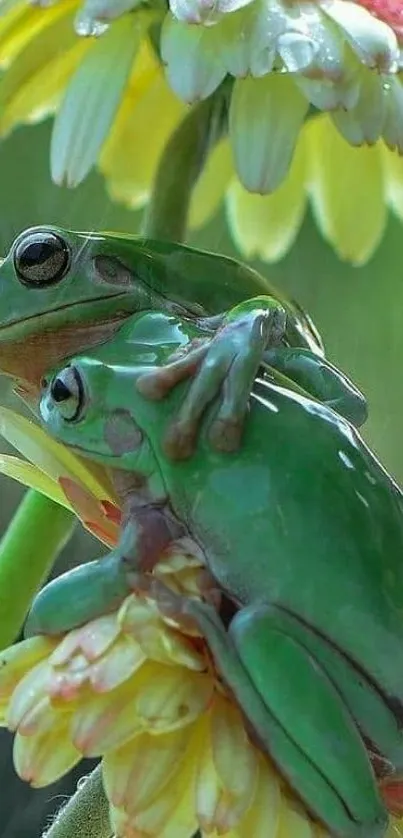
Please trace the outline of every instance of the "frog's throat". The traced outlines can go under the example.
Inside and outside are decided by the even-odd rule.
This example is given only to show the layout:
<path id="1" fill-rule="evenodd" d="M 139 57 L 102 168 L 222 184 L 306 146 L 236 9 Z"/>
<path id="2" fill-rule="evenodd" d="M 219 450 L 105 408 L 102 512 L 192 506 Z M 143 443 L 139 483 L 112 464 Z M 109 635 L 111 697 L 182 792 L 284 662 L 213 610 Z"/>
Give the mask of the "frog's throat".
<path id="1" fill-rule="evenodd" d="M 62 328 L 39 330 L 44 323 L 38 319 L 37 326 L 38 331 L 18 340 L 2 341 L 3 333 L 0 332 L 0 373 L 10 376 L 20 381 L 39 387 L 40 381 L 45 372 L 65 361 L 73 355 L 96 345 L 106 342 L 113 337 L 127 315 L 122 315 L 101 322 L 72 324 Z"/>
<path id="2" fill-rule="evenodd" d="M 120 313 L 122 317 L 131 313 L 133 308 L 128 299 L 127 291 L 117 293 L 64 304 L 48 310 L 5 322 L 0 327 L 0 343 L 19 342 L 35 334 L 45 331 L 58 331 L 60 324 L 64 322 L 65 326 L 74 326 L 78 324 L 89 324 L 93 322 L 100 323 L 120 315 L 116 309 L 116 304 L 120 299 L 122 303 L 122 309 Z M 108 314 L 111 307 L 113 314 Z"/>

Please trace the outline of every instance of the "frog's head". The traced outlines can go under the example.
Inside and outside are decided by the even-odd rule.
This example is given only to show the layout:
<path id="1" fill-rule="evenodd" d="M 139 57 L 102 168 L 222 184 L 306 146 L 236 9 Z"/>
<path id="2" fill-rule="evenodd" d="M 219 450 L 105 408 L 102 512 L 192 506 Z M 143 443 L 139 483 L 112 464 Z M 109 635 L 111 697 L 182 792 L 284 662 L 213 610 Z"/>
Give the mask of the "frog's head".
<path id="1" fill-rule="evenodd" d="M 167 300 L 161 306 L 161 298 L 168 283 L 155 269 L 152 242 L 132 236 L 64 231 L 57 227 L 45 226 L 29 229 L 18 236 L 0 266 L 0 371 L 37 384 L 44 371 L 69 357 L 74 353 L 109 338 L 125 318 L 135 311 L 168 307 Z M 158 273 L 157 281 L 149 280 Z M 155 260 L 161 259 L 161 255 L 155 254 Z"/>
<path id="2" fill-rule="evenodd" d="M 50 435 L 69 447 L 76 449 L 78 454 L 101 462 L 105 465 L 124 469 L 133 470 L 140 455 L 144 455 L 144 445 L 148 447 L 148 442 L 136 422 L 132 412 L 127 409 L 115 407 L 114 379 L 107 366 L 91 358 L 84 358 L 80 356 L 61 369 L 53 371 L 42 380 L 41 394 L 39 410 L 42 423 Z"/>
<path id="3" fill-rule="evenodd" d="M 127 312 L 131 308 L 127 301 L 128 291 L 133 294 L 138 291 L 140 308 L 142 288 L 125 263 L 119 259 L 119 238 L 112 249 L 104 235 L 65 231 L 54 227 L 36 227 L 21 233 L 14 241 L 0 268 L 0 342 L 22 339 L 39 331 L 56 330 L 61 326 L 98 321 Z"/>

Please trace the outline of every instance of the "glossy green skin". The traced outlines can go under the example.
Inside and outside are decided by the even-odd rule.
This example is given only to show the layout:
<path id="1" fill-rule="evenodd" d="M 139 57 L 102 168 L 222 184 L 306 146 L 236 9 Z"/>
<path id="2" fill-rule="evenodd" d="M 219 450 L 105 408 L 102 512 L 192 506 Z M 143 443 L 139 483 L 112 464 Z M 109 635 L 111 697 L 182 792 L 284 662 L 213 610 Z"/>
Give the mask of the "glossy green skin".
<path id="1" fill-rule="evenodd" d="M 343 836 L 381 836 L 385 831 L 385 814 L 356 724 L 398 770 L 403 768 L 402 704 L 403 698 L 403 495 L 349 423 L 332 410 L 268 381 L 256 381 L 242 450 L 230 456 L 212 451 L 208 444 L 205 419 L 194 457 L 187 462 L 169 463 L 160 441 L 181 396 L 181 386 L 157 406 L 141 398 L 131 382 L 151 365 L 161 365 L 174 344 L 182 345 L 195 334 L 194 326 L 160 313 L 140 315 L 120 331 L 114 354 L 101 347 L 71 361 L 84 385 L 85 407 L 75 421 L 66 421 L 48 386 L 40 406 L 47 431 L 82 454 L 110 466 L 146 476 L 155 500 L 169 499 L 172 510 L 204 552 L 206 563 L 218 586 L 239 609 L 227 633 L 210 606 L 176 604 L 201 627 L 211 647 L 219 669 L 246 713 L 263 748 L 271 754 L 307 805 L 336 834 Z M 43 631 L 61 631 L 61 620 L 72 626 L 113 606 L 107 587 L 107 565 L 96 565 L 91 590 L 84 585 L 88 566 L 57 580 L 40 595 L 33 610 L 33 624 Z M 127 341 L 135 342 L 137 367 L 127 365 Z M 104 599 L 91 604 L 103 586 Z"/>
<path id="2" fill-rule="evenodd" d="M 327 386 L 319 374 L 323 349 L 320 338 L 309 318 L 294 304 L 285 298 L 254 270 L 227 257 L 195 250 L 181 245 L 112 234 L 76 233 L 53 227 L 39 227 L 26 231 L 17 238 L 0 268 L 0 370 L 20 380 L 20 394 L 27 397 L 27 384 L 36 388 L 47 369 L 94 345 L 113 342 L 116 329 L 135 312 L 147 309 L 171 311 L 190 318 L 202 328 L 203 350 L 188 344 L 186 359 L 164 364 L 163 374 L 148 382 L 142 393 L 149 398 L 161 398 L 181 380 L 193 378 L 193 385 L 173 418 L 170 439 L 165 448 L 166 455 L 174 459 L 191 456 L 206 406 L 220 393 L 221 407 L 211 428 L 210 443 L 220 450 L 233 450 L 239 447 L 253 380 L 262 361 L 276 366 L 275 356 L 268 359 L 266 351 L 279 343 L 307 350 L 309 357 L 306 363 L 301 352 L 296 370 L 288 364 L 287 373 L 299 383 L 302 375 L 304 390 L 321 401 L 328 401 Z M 64 243 L 68 260 L 65 269 L 52 276 L 52 260 L 42 263 L 39 256 L 30 254 L 30 279 L 21 274 L 21 252 L 43 235 L 56 236 Z M 346 392 L 340 378 L 340 392 L 334 393 L 335 378 L 332 374 L 331 402 L 336 397 L 337 409 L 358 427 L 366 420 L 367 412 L 364 396 L 349 385 Z"/>
<path id="3" fill-rule="evenodd" d="M 149 398 L 160 399 L 182 379 L 193 378 L 193 385 L 172 421 L 171 435 L 165 453 L 173 459 L 189 457 L 193 450 L 199 427 L 207 405 L 220 392 L 221 408 L 210 436 L 212 446 L 221 450 L 233 450 L 239 447 L 251 388 L 266 349 L 279 343 L 307 348 L 319 357 L 324 354 L 321 340 L 309 318 L 294 304 L 285 298 L 254 270 L 227 257 L 200 251 L 178 244 L 113 234 L 78 233 L 54 227 L 38 227 L 24 232 L 17 238 L 0 268 L 0 370 L 18 379 L 20 395 L 26 398 L 35 391 L 47 369 L 92 346 L 113 341 L 116 329 L 136 311 L 151 309 L 174 312 L 197 321 L 202 328 L 203 350 L 189 345 L 186 359 L 166 364 L 163 377 L 148 382 L 143 392 Z M 43 237 L 57 236 L 66 249 L 66 261 L 59 270 L 52 259 L 42 260 L 40 251 L 31 247 Z M 359 411 L 348 417 L 359 425 L 366 419 L 366 400 L 359 394 Z M 29 252 L 29 275 L 25 274 L 27 261 L 23 254 Z M 319 395 L 308 386 L 314 398 Z"/>
<path id="4" fill-rule="evenodd" d="M 56 330 L 67 325 L 96 322 L 115 315 L 127 316 L 136 311 L 154 308 L 169 310 L 173 301 L 189 313 L 217 315 L 252 297 L 263 295 L 275 298 L 286 309 L 289 316 L 286 337 L 289 344 L 307 347 L 322 355 L 323 349 L 321 339 L 307 315 L 295 303 L 291 302 L 270 284 L 268 280 L 246 265 L 224 256 L 194 249 L 183 245 L 112 233 L 73 232 L 51 225 L 27 230 L 17 238 L 0 268 L 0 343 L 23 339 L 39 330 Z M 14 253 L 22 237 L 35 232 L 49 231 L 61 236 L 66 242 L 71 253 L 69 270 L 55 284 L 40 288 L 28 287 L 21 282 L 15 270 Z"/>

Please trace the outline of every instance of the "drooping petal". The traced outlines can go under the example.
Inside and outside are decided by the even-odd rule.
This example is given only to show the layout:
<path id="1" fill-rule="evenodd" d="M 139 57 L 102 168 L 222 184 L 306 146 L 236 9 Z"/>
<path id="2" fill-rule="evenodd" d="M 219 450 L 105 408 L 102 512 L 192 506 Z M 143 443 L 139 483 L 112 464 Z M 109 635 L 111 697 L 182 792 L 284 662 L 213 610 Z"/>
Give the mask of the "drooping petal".
<path id="1" fill-rule="evenodd" d="M 383 233 L 386 221 L 386 207 L 384 197 L 381 154 L 379 147 L 355 149 L 348 145 L 328 120 L 323 117 L 316 117 L 306 127 L 309 152 L 309 176 L 312 205 L 318 225 L 341 258 L 345 259 L 356 265 L 363 264 L 375 249 Z"/>
<path id="2" fill-rule="evenodd" d="M 182 100 L 188 103 L 192 103 L 206 98 L 215 90 L 225 77 L 226 71 L 220 56 L 219 41 L 215 27 L 208 28 L 188 24 L 177 21 L 173 16 L 168 14 L 165 19 L 161 34 L 161 56 L 166 68 L 166 76 L 171 87 Z"/>
<path id="3" fill-rule="evenodd" d="M 365 143 L 372 144 L 376 142 L 382 134 L 385 119 L 387 102 L 382 77 L 361 70 L 361 75 L 359 94 L 357 102 L 352 108 L 335 111 L 332 115 L 333 120 L 339 131 L 351 145 L 358 146 Z"/>
<path id="4" fill-rule="evenodd" d="M 69 2 L 55 7 L 47 20 L 38 21 L 38 30 L 35 38 L 25 27 L 20 34 L 19 49 L 14 48 L 14 59 L 17 53 L 17 59 L 12 62 L 3 77 L 0 89 L 0 131 L 5 134 L 13 125 L 13 109 L 16 108 L 16 119 L 20 110 L 21 117 L 35 118 L 35 114 L 43 109 L 45 116 L 47 108 L 52 106 L 53 98 L 58 87 L 58 66 L 53 67 L 56 74 L 52 76 L 49 65 L 77 46 L 72 21 L 73 4 Z M 30 91 L 35 94 L 35 84 L 38 77 L 43 79 L 43 98 L 30 100 Z M 18 99 L 25 96 L 25 114 Z M 86 47 L 80 47 L 79 55 L 86 51 Z M 47 72 L 48 78 L 44 81 Z M 31 100 L 31 108 L 28 107 Z"/>
<path id="5" fill-rule="evenodd" d="M 30 717 L 35 708 L 46 695 L 48 682 L 48 672 L 49 668 L 47 660 L 40 662 L 26 673 L 18 684 L 11 697 L 6 717 L 7 725 L 9 729 L 14 731 L 24 724 L 26 717 Z"/>
<path id="6" fill-rule="evenodd" d="M 339 25 L 354 50 L 363 62 L 370 68 L 376 68 L 382 72 L 392 72 L 396 70 L 399 57 L 399 50 L 396 37 L 393 31 L 389 26 L 373 16 L 365 9 L 356 2 L 349 0 L 331 0 L 331 2 L 323 5 L 323 11 Z"/>
<path id="7" fill-rule="evenodd" d="M 306 101 L 290 77 L 283 75 L 275 75 L 256 79 L 249 78 L 235 82 L 230 109 L 230 137 L 237 171 L 242 183 L 249 191 L 264 194 L 275 190 L 283 180 L 289 169 L 300 129 L 308 107 Z"/>
<path id="8" fill-rule="evenodd" d="M 11 477 L 26 486 L 35 489 L 66 508 L 71 508 L 64 494 L 56 482 L 42 471 L 32 464 L 11 455 L 0 454 L 0 473 L 6 476 Z"/>
<path id="9" fill-rule="evenodd" d="M 134 209 L 141 207 L 149 198 L 156 169 L 167 140 L 185 112 L 186 107 L 173 93 L 162 74 L 156 58 L 147 42 L 143 42 L 135 62 L 129 82 L 109 135 L 101 152 L 99 164 L 101 170 L 107 179 L 107 189 L 112 198 Z"/>
<path id="10" fill-rule="evenodd" d="M 385 194 L 387 202 L 398 217 L 403 221 L 403 159 L 401 155 L 389 150 L 385 146 L 381 146 L 381 153 L 385 186 Z"/>
<path id="11" fill-rule="evenodd" d="M 237 828 L 237 838 L 248 838 L 252 835 L 256 838 L 278 838 L 282 807 L 282 798 L 279 777 L 273 768 L 260 755 L 258 768 L 258 772 L 253 799 L 249 808 Z"/>
<path id="12" fill-rule="evenodd" d="M 52 177 L 56 183 L 74 187 L 83 180 L 92 167 L 109 132 L 111 125 L 119 106 L 143 32 L 144 19 L 136 15 L 124 17 L 114 23 L 103 37 L 96 41 L 78 68 L 69 85 L 65 97 L 54 124 L 51 146 L 51 163 Z"/>
<path id="13" fill-rule="evenodd" d="M 213 150 L 209 156 L 202 173 L 193 191 L 188 223 L 191 230 L 200 227 L 210 218 L 214 215 L 220 204 L 233 172 L 232 156 L 228 140 L 222 140 Z"/>
<path id="14" fill-rule="evenodd" d="M 65 774 L 79 762 L 82 757 L 69 740 L 68 734 L 69 718 L 58 717 L 48 731 L 31 736 L 21 736 L 18 732 L 14 740 L 13 755 L 14 765 L 19 776 L 35 788 L 44 787 L 54 782 Z"/>
<path id="15" fill-rule="evenodd" d="M 305 213 L 307 198 L 305 188 L 305 152 L 304 133 L 302 132 L 288 173 L 282 184 L 270 195 L 264 196 L 254 195 L 246 191 L 239 182 L 234 179 L 227 193 L 227 215 L 232 234 L 241 252 L 249 259 L 257 257 L 269 262 L 281 259 L 292 245 L 297 235 Z"/>
<path id="16" fill-rule="evenodd" d="M 167 732 L 186 726 L 196 719 L 208 706 L 213 695 L 214 683 L 206 674 L 196 672 L 180 667 L 169 667 L 159 663 L 158 679 L 154 678 L 145 679 L 136 693 L 133 710 L 142 722 L 143 728 L 155 734 Z"/>
<path id="17" fill-rule="evenodd" d="M 105 756 L 103 764 L 103 773 L 106 791 L 112 804 L 118 808 L 124 808 L 130 815 L 148 806 L 162 791 L 179 769 L 189 746 L 189 729 L 182 729 L 156 737 L 144 732 L 121 747 L 110 752 Z"/>
<path id="18" fill-rule="evenodd" d="M 401 155 L 403 152 L 403 87 L 402 80 L 398 77 L 389 77 L 387 83 L 385 80 L 384 85 L 386 108 L 385 119 L 383 129 L 383 137 L 387 146 L 392 149 L 396 148 Z"/>
<path id="19" fill-rule="evenodd" d="M 255 791 L 258 771 L 257 751 L 251 748 L 249 739 L 245 730 L 242 717 L 238 709 L 234 704 L 223 697 L 217 696 L 211 710 L 211 737 L 213 762 L 221 785 L 226 789 L 227 794 L 233 798 L 231 807 L 235 821 L 226 813 L 218 813 L 218 826 L 230 828 L 238 822 L 240 812 L 246 812 L 250 805 Z M 233 770 L 233 754 L 237 754 L 237 771 Z"/>
<path id="20" fill-rule="evenodd" d="M 75 29 L 78 35 L 87 37 L 92 35 L 97 37 L 106 31 L 109 22 L 132 10 L 139 5 L 140 0 L 86 0 L 80 8 L 75 20 Z"/>
<path id="21" fill-rule="evenodd" d="M 47 657 L 52 651 L 58 642 L 53 638 L 48 638 L 37 636 L 23 641 L 8 648 L 0 652 L 0 725 L 5 724 L 5 716 L 6 710 L 9 706 L 11 696 L 18 684 L 24 676 L 28 672 Z"/>
<path id="22" fill-rule="evenodd" d="M 170 0 L 170 10 L 176 19 L 191 24 L 201 24 L 210 25 L 219 20 L 222 15 L 235 12 L 237 10 L 251 3 L 253 0 Z"/>
<path id="23" fill-rule="evenodd" d="M 121 631 L 128 634 L 137 641 L 146 656 L 151 660 L 170 665 L 180 665 L 196 671 L 202 671 L 205 667 L 204 656 L 197 651 L 188 638 L 180 632 L 167 625 L 161 617 L 157 604 L 151 601 L 143 600 L 133 595 L 126 598 L 119 611 L 117 621 Z"/>
<path id="24" fill-rule="evenodd" d="M 35 423 L 1 405 L 0 410 L 0 434 L 25 457 L 50 477 L 56 481 L 61 477 L 68 476 L 72 478 L 79 484 L 87 488 L 96 498 L 116 503 L 116 497 L 105 471 L 89 461 L 80 458 L 67 448 L 51 438 Z"/>

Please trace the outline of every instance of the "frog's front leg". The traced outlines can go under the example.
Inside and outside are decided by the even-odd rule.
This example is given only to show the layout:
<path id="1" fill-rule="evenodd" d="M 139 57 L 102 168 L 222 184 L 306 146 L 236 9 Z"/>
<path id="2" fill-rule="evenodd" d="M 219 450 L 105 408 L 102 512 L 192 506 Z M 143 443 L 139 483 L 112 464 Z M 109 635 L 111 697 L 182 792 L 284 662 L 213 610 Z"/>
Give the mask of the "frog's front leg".
<path id="1" fill-rule="evenodd" d="M 247 407 L 254 380 L 266 348 L 277 345 L 283 338 L 286 326 L 286 312 L 276 299 L 268 297 L 258 297 L 240 304 L 220 318 L 211 318 L 211 326 L 216 329 L 214 336 L 191 344 L 161 369 L 145 374 L 138 379 L 137 386 L 144 396 L 151 399 L 161 399 L 179 382 L 189 377 L 194 377 L 178 414 L 174 419 L 167 433 L 164 444 L 166 455 L 173 459 L 183 459 L 189 457 L 193 451 L 200 423 L 206 408 L 221 391 L 222 396 L 218 411 L 210 427 L 209 436 L 214 448 L 224 451 L 233 451 L 239 447 Z"/>
<path id="2" fill-rule="evenodd" d="M 167 591 L 158 591 L 158 583 L 152 582 L 149 591 L 156 594 L 160 607 L 170 616 L 186 623 L 192 621 L 206 639 L 219 673 L 233 694 L 249 723 L 257 741 L 264 752 L 274 760 L 282 773 L 313 815 L 325 824 L 332 834 L 345 838 L 382 838 L 387 824 L 387 813 L 381 799 L 368 755 L 357 727 L 339 692 L 318 659 L 313 656 L 304 642 L 304 625 L 299 623 L 300 639 L 295 633 L 295 620 L 280 608 L 269 606 L 251 606 L 241 610 L 233 619 L 227 632 L 214 607 L 200 601 L 180 598 Z"/>
<path id="3" fill-rule="evenodd" d="M 333 409 L 358 428 L 366 421 L 368 413 L 366 399 L 363 394 L 345 374 L 323 357 L 305 348 L 280 346 L 269 348 L 264 355 L 264 362 L 274 369 L 276 373 L 285 376 L 284 386 L 286 387 L 293 383 L 304 390 L 307 395 Z"/>
<path id="4" fill-rule="evenodd" d="M 106 556 L 75 568 L 52 581 L 41 590 L 34 601 L 25 626 L 25 636 L 39 634 L 54 635 L 70 630 L 111 611 L 115 610 L 131 590 L 130 580 L 133 573 L 145 573 L 151 571 L 169 545 L 184 535 L 183 527 L 173 517 L 168 507 L 149 504 L 132 508 L 125 520 L 117 548 Z"/>

